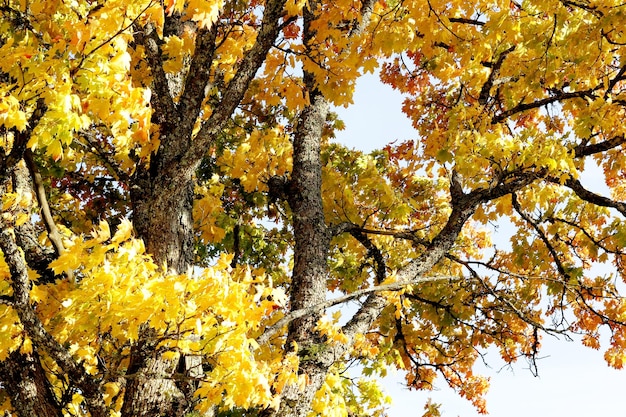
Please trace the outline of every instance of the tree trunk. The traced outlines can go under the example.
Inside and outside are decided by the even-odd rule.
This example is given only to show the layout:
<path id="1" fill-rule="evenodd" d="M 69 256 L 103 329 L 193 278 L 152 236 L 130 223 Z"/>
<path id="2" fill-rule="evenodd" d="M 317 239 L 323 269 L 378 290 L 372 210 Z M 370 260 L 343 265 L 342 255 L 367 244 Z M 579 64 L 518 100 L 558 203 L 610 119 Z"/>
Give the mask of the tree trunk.
<path id="1" fill-rule="evenodd" d="M 59 417 L 63 415 L 57 399 L 52 390 L 36 353 L 24 354 L 14 350 L 4 361 L 0 361 L 0 380 L 10 399 L 17 416 L 22 417 Z"/>
<path id="2" fill-rule="evenodd" d="M 138 236 L 144 240 L 147 250 L 158 264 L 167 266 L 169 272 L 184 273 L 192 266 L 195 258 L 192 210 L 193 205 L 194 173 L 201 160 L 238 105 L 280 31 L 280 22 L 286 0 L 271 0 L 266 3 L 262 22 L 255 44 L 244 56 L 235 75 L 223 92 L 222 99 L 194 137 L 193 130 L 201 111 L 210 77 L 210 71 L 216 46 L 217 27 L 197 30 L 195 51 L 185 75 L 173 78 L 165 73 L 162 65 L 164 61 L 160 48 L 161 41 L 154 28 L 149 26 L 135 32 L 135 41 L 145 47 L 147 63 L 153 74 L 151 103 L 153 108 L 153 123 L 159 126 L 159 150 L 151 156 L 149 165 L 139 165 L 131 181 L 131 197 L 133 208 L 133 223 Z M 122 415 L 131 417 L 181 416 L 193 402 L 171 379 L 177 363 L 161 359 L 156 350 L 156 342 L 147 327 L 140 335 L 140 340 L 133 346 Z M 167 17 L 169 30 L 177 31 L 181 24 L 174 15 Z M 178 102 L 173 101 L 179 95 Z"/>
<path id="3" fill-rule="evenodd" d="M 306 309 L 324 302 L 326 298 L 328 270 L 327 260 L 330 243 L 330 235 L 323 212 L 322 183 L 321 143 L 330 104 L 317 88 L 314 74 L 305 71 L 303 77 L 311 102 L 300 114 L 294 135 L 293 168 L 287 194 L 287 199 L 293 214 L 294 241 L 294 265 L 290 293 L 290 311 Z M 307 376 L 307 384 L 304 388 L 294 385 L 288 386 L 282 394 L 281 405 L 274 415 L 282 417 L 301 417 L 309 414 L 312 400 L 324 382 L 328 371 L 336 359 L 344 353 L 345 347 L 332 348 L 315 330 L 322 311 L 293 320 L 288 326 L 287 346 L 298 345 L 301 359 L 299 373 Z M 303 42 L 310 54 L 314 48 L 315 34 L 310 25 L 317 17 L 319 2 L 311 1 L 304 10 Z M 361 10 L 361 19 L 350 36 L 358 34 L 367 25 L 373 6 L 373 1 L 364 1 Z"/>
<path id="4" fill-rule="evenodd" d="M 144 240 L 147 250 L 159 265 L 166 266 L 168 271 L 174 273 L 185 273 L 191 266 L 194 258 L 192 213 L 193 195 L 193 184 L 191 177 L 178 174 L 170 176 L 162 175 L 163 171 L 138 168 L 131 190 L 134 226 L 140 238 Z M 172 376 L 178 365 L 178 361 L 162 359 L 157 348 L 158 336 L 146 325 L 139 333 L 139 340 L 132 346 L 122 411 L 122 416 L 136 417 L 181 416 L 188 412 L 191 402 L 176 384 Z"/>
<path id="5" fill-rule="evenodd" d="M 321 192 L 321 177 L 320 142 L 329 106 L 321 94 L 314 92 L 311 96 L 311 104 L 302 113 L 295 133 L 294 146 L 293 169 L 288 201 L 293 213 L 293 221 L 295 245 L 294 250 L 294 267 L 292 276 L 290 306 L 293 311 L 319 304 L 325 300 L 328 269 L 326 261 L 329 248 L 329 236 L 324 217 Z M 305 316 L 290 322 L 287 341 L 287 346 L 297 343 L 302 358 L 299 373 L 307 375 L 307 384 L 302 391 L 298 386 L 290 386 L 285 390 L 278 415 L 282 417 L 307 416 L 312 399 L 325 380 L 327 371 L 333 361 L 323 361 L 315 352 L 315 347 L 325 342 L 315 329 L 322 312 Z M 306 76 L 312 86 L 312 77 Z"/>
<path id="6" fill-rule="evenodd" d="M 327 258 L 329 249 L 330 237 L 325 220 L 321 190 L 322 183 L 321 142 L 324 127 L 329 109 L 329 103 L 317 89 L 314 75 L 305 71 L 304 82 L 309 92 L 310 104 L 301 112 L 294 135 L 293 168 L 287 198 L 293 216 L 294 240 L 294 265 L 290 293 L 290 310 L 294 311 L 306 308 L 323 302 L 326 296 L 326 282 L 328 274 Z M 288 330 L 287 347 L 297 343 L 301 359 L 299 373 L 307 376 L 307 385 L 301 389 L 297 384 L 286 387 L 277 415 L 283 417 L 308 416 L 313 397 L 324 382 L 328 369 L 332 364 L 332 360 L 325 360 L 316 347 L 325 344 L 324 338 L 315 330 L 322 311 L 296 319 L 290 323 Z M 315 11 L 318 5 L 312 1 L 308 9 L 304 9 L 304 21 L 303 42 L 308 47 L 315 34 L 311 29 L 310 24 L 316 17 Z"/>
<path id="7" fill-rule="evenodd" d="M 158 341 L 152 330 L 146 327 L 141 332 L 139 341 L 132 347 L 131 352 L 130 364 L 127 373 L 127 379 L 123 406 L 121 412 L 121 416 L 181 416 L 188 411 L 189 402 L 171 377 L 175 370 L 177 363 L 171 360 L 164 360 L 160 355 L 157 348 Z"/>
<path id="8" fill-rule="evenodd" d="M 133 205 L 133 224 L 139 236 L 144 240 L 147 252 L 153 256 L 156 262 L 162 265 L 167 265 L 167 270 L 178 273 L 185 273 L 192 264 L 194 259 L 193 224 L 192 214 L 193 200 L 193 183 L 190 176 L 177 174 L 171 177 L 160 175 L 152 177 L 151 170 L 139 169 L 135 177 L 131 192 L 131 197 Z"/>

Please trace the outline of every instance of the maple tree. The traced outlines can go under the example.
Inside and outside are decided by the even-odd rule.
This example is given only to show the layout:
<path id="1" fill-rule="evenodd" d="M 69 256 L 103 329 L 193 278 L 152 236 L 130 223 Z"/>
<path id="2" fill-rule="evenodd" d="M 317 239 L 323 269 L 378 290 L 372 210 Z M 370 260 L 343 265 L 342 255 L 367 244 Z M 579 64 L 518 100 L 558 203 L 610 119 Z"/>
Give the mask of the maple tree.
<path id="1" fill-rule="evenodd" d="M 3 203 L 0 224 L 0 393 L 3 410 L 12 415 L 171 416 L 215 415 L 304 416 L 384 415 L 386 398 L 372 377 L 394 368 L 404 370 L 409 387 L 428 390 L 438 375 L 483 412 L 488 381 L 471 369 L 486 347 L 496 346 L 507 363 L 524 357 L 533 364 L 545 334 L 580 334 L 585 345 L 599 350 L 602 328 L 611 336 L 604 355 L 609 365 L 621 369 L 626 359 L 626 303 L 623 296 L 626 231 L 625 178 L 626 38 L 624 5 L 612 0 L 591 1 L 291 0 L 102 0 L 3 0 L 0 6 L 0 188 Z M 333 143 L 334 132 L 343 127 L 331 107 L 350 105 L 357 77 L 380 68 L 381 79 L 406 95 L 404 110 L 421 136 L 368 154 Z M 488 224 L 507 221 L 515 229 L 509 248 L 494 247 Z M 606 186 L 586 186 L 580 175 L 598 165 Z M 359 308 L 344 319 L 328 310 L 356 300 Z M 357 362 L 363 369 L 361 378 L 348 378 L 345 371 Z M 597 265 L 612 265 L 612 274 L 597 274 Z M 427 403 L 425 415 L 440 415 L 436 405 Z"/>

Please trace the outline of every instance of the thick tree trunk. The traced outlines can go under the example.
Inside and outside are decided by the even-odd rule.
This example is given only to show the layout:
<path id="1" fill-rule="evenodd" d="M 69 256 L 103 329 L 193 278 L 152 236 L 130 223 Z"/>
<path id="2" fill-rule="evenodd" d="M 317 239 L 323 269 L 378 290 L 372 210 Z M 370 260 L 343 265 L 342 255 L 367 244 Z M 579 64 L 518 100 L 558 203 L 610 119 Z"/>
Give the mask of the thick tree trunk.
<path id="1" fill-rule="evenodd" d="M 133 207 L 133 223 L 139 237 L 144 240 L 147 250 L 159 264 L 166 265 L 169 272 L 184 273 L 193 265 L 195 256 L 192 212 L 194 183 L 193 174 L 200 161 L 240 102 L 278 34 L 285 0 L 271 0 L 266 3 L 262 22 L 255 44 L 242 59 L 236 74 L 222 93 L 221 103 L 215 107 L 209 118 L 194 137 L 193 130 L 201 111 L 206 92 L 218 34 L 217 26 L 207 29 L 198 29 L 196 36 L 196 48 L 185 76 L 173 77 L 166 74 L 162 65 L 164 61 L 160 48 L 161 40 L 152 26 L 136 32 L 135 40 L 145 47 L 147 62 L 153 74 L 152 96 L 153 122 L 159 126 L 160 149 L 151 157 L 149 166 L 138 166 L 132 179 L 131 196 Z M 151 332 L 146 328 L 132 350 L 122 415 L 131 417 L 181 416 L 191 404 L 189 394 L 178 388 L 172 378 L 176 363 L 159 358 Z M 174 15 L 167 17 L 168 31 L 177 32 L 181 23 Z M 176 104 L 173 97 L 180 97 Z"/>
<path id="2" fill-rule="evenodd" d="M 133 224 L 138 234 L 145 242 L 147 252 L 153 255 L 156 262 L 167 265 L 167 270 L 185 274 L 194 261 L 193 222 L 192 216 L 193 198 L 193 183 L 190 176 L 177 174 L 174 178 L 161 175 L 153 179 L 150 170 L 141 170 L 136 176 L 131 191 L 131 197 L 133 204 Z"/>
<path id="3" fill-rule="evenodd" d="M 295 133 L 294 144 L 293 169 L 288 199 L 293 215 L 293 221 L 295 245 L 294 250 L 294 267 L 292 276 L 290 304 L 292 311 L 306 308 L 321 303 L 325 300 L 328 269 L 326 261 L 329 248 L 329 235 L 324 217 L 321 192 L 321 171 L 320 150 L 322 133 L 329 107 L 328 103 L 323 96 L 311 88 L 311 103 L 302 113 Z M 316 392 L 322 385 L 332 361 L 323 360 L 319 355 L 312 353 L 318 350 L 315 348 L 326 341 L 314 330 L 320 317 L 320 313 L 305 316 L 290 323 L 287 342 L 290 347 L 294 341 L 299 347 L 302 360 L 298 371 L 307 376 L 307 384 L 302 391 L 298 386 L 290 386 L 284 391 L 280 409 L 277 414 L 283 417 L 307 416 L 311 402 Z M 304 75 L 312 88 L 314 81 L 310 75 Z"/>
<path id="4" fill-rule="evenodd" d="M 321 140 L 330 105 L 316 87 L 316 81 L 313 74 L 305 72 L 304 81 L 309 93 L 310 103 L 300 115 L 294 135 L 293 166 L 290 184 L 288 188 L 287 199 L 293 214 L 294 241 L 294 265 L 290 293 L 290 307 L 292 311 L 304 309 L 323 302 L 326 297 L 326 282 L 328 274 L 327 258 L 329 249 L 330 235 L 325 220 L 321 191 L 322 183 Z M 307 384 L 304 388 L 295 385 L 287 386 L 283 393 L 280 406 L 275 415 L 283 417 L 298 417 L 308 415 L 313 397 L 322 385 L 332 361 L 322 356 L 317 347 L 325 344 L 325 339 L 315 331 L 321 312 L 306 315 L 291 322 L 288 329 L 287 346 L 297 345 L 301 359 L 299 373 L 306 375 Z M 316 17 L 315 12 L 318 3 L 312 2 L 304 12 L 304 43 L 308 46 L 315 34 L 309 26 Z"/>
<path id="5" fill-rule="evenodd" d="M 161 359 L 157 348 L 158 340 L 150 329 L 146 328 L 142 332 L 140 339 L 132 348 L 129 368 L 127 372 L 127 379 L 123 407 L 121 411 L 122 416 L 182 416 L 189 409 L 189 402 L 171 377 L 177 365 L 175 361 Z"/>
<path id="6" fill-rule="evenodd" d="M 131 191 L 134 227 L 138 234 L 145 242 L 147 251 L 152 255 L 157 263 L 167 267 L 168 271 L 175 273 L 185 273 L 191 266 L 194 258 L 192 213 L 193 195 L 193 182 L 189 176 L 177 175 L 168 176 L 158 172 L 156 177 L 152 177 L 153 170 L 138 168 Z M 178 365 L 177 361 L 163 359 L 157 349 L 158 338 L 147 325 L 140 331 L 139 340 L 132 346 L 122 411 L 122 416 L 135 417 L 175 417 L 184 415 L 189 409 L 191 401 L 187 396 L 176 384 L 172 376 Z"/>

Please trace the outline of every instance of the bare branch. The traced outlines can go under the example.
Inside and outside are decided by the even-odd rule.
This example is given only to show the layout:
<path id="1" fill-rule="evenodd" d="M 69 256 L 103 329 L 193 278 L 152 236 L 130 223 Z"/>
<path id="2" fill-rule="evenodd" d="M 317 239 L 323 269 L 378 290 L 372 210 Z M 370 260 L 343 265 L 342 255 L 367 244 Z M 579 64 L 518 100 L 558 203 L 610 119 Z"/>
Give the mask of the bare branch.
<path id="1" fill-rule="evenodd" d="M 289 313 L 273 325 L 267 328 L 263 334 L 255 340 L 260 345 L 266 343 L 283 328 L 296 319 L 315 313 L 320 312 L 326 309 L 370 294 L 377 293 L 402 290 L 414 285 L 431 282 L 444 281 L 451 281 L 455 280 L 466 279 L 466 277 L 443 275 L 428 276 L 420 277 L 416 279 L 408 281 L 400 281 L 388 284 L 379 285 L 372 287 L 360 290 L 305 308 L 293 311 Z"/>
<path id="2" fill-rule="evenodd" d="M 48 237 L 54 246 L 57 256 L 61 254 L 65 251 L 61 235 L 58 230 L 51 213 L 47 198 L 46 193 L 41 175 L 34 161 L 32 152 L 29 150 L 24 151 L 24 158 L 33 182 L 33 186 L 41 212 L 42 220 L 48 233 Z"/>
<path id="3" fill-rule="evenodd" d="M 626 218 L 626 203 L 619 202 L 592 192 L 588 190 L 581 184 L 579 180 L 569 178 L 564 185 L 569 188 L 581 199 L 588 202 L 599 206 L 613 208 L 620 212 Z M 558 184 L 559 182 L 557 178 L 548 178 L 551 181 Z"/>

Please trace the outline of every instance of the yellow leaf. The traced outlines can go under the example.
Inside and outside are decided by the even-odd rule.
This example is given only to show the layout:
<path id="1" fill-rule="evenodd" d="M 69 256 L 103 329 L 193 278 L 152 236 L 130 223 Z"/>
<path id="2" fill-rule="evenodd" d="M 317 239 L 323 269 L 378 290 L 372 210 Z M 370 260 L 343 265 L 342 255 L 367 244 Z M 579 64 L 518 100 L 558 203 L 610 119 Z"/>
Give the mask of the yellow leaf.
<path id="1" fill-rule="evenodd" d="M 211 27 L 218 17 L 220 11 L 224 4 L 224 1 L 220 0 L 189 0 L 187 8 L 191 11 L 192 19 L 200 24 L 200 26 L 207 28 Z"/>
<path id="2" fill-rule="evenodd" d="M 118 244 L 127 240 L 131 237 L 132 231 L 133 229 L 132 224 L 129 220 L 124 218 L 118 226 L 117 230 L 115 234 L 111 240 L 114 243 Z"/>
<path id="3" fill-rule="evenodd" d="M 168 360 L 173 360 L 178 358 L 179 357 L 179 353 L 176 351 L 167 351 L 162 354 L 163 359 Z"/>

